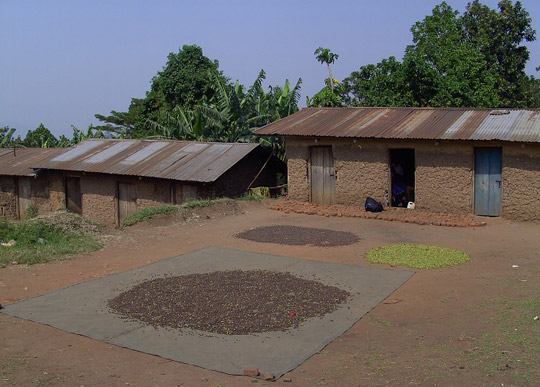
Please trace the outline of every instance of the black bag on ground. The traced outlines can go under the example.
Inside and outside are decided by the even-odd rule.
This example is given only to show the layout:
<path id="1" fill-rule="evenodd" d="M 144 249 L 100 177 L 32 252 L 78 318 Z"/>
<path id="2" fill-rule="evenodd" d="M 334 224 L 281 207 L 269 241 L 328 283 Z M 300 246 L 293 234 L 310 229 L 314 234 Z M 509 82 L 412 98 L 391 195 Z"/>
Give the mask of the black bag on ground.
<path id="1" fill-rule="evenodd" d="M 378 202 L 374 199 L 370 197 L 367 197 L 365 203 L 364 208 L 365 206 L 365 211 L 372 212 L 382 212 L 383 208 L 382 203 Z"/>

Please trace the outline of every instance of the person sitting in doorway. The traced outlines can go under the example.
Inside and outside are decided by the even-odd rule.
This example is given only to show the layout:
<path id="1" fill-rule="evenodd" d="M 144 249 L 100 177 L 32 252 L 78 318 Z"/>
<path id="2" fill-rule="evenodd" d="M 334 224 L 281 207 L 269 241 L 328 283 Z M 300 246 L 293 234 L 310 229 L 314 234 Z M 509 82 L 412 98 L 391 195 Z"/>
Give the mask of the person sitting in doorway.
<path id="1" fill-rule="evenodd" d="M 397 182 L 394 182 L 394 183 L 392 187 L 392 205 L 396 207 L 406 207 L 408 203 L 408 200 L 407 193 L 404 187 Z"/>

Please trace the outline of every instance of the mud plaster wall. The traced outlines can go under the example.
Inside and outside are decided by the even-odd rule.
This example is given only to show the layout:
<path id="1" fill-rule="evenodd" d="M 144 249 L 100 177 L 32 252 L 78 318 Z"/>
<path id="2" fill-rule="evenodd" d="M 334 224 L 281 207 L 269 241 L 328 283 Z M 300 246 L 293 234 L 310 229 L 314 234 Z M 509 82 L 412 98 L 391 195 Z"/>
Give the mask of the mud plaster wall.
<path id="1" fill-rule="evenodd" d="M 43 214 L 53 212 L 65 207 L 65 190 L 63 174 L 61 172 L 51 171 L 44 171 L 34 178 L 31 178 L 31 203 L 38 207 L 39 214 Z"/>
<path id="2" fill-rule="evenodd" d="M 31 185 L 30 194 L 30 200 L 31 204 L 38 207 L 39 214 L 44 214 L 59 210 L 65 206 L 64 197 L 64 187 L 62 173 L 56 172 L 44 172 L 35 177 L 28 177 Z M 18 190 L 17 185 L 18 177 L 14 176 L 0 176 L 0 216 L 5 216 L 9 219 L 14 220 L 18 219 L 17 194 Z"/>
<path id="3" fill-rule="evenodd" d="M 4 216 L 12 220 L 17 219 L 17 201 L 15 177 L 11 176 L 0 176 L 0 216 Z"/>
<path id="4" fill-rule="evenodd" d="M 293 200 L 305 202 L 309 202 L 309 185 L 308 174 L 309 146 L 307 140 L 290 139 L 286 137 L 285 142 L 287 161 L 287 171 L 288 193 L 288 197 Z"/>
<path id="5" fill-rule="evenodd" d="M 523 149 L 520 144 L 508 144 L 503 147 L 502 198 L 502 206 L 501 213 L 503 217 L 517 220 L 536 221 L 540 221 L 540 144 L 526 144 Z"/>
<path id="6" fill-rule="evenodd" d="M 109 225 L 115 225 L 117 221 L 117 214 L 118 210 L 117 203 L 117 179 L 115 176 L 100 174 L 85 174 L 80 176 L 80 185 L 82 197 L 81 199 L 82 205 L 82 215 Z"/>
<path id="7" fill-rule="evenodd" d="M 385 193 L 389 184 L 388 149 L 384 143 L 355 143 L 351 140 L 326 140 L 322 139 L 315 143 L 313 139 L 286 139 L 286 149 L 288 161 L 288 187 L 289 199 L 301 201 L 309 201 L 310 193 L 308 171 L 310 147 L 317 146 L 332 146 L 336 176 L 335 184 L 336 204 L 357 205 L 363 205 L 367 196 L 372 197 L 379 201 L 384 201 Z"/>
<path id="8" fill-rule="evenodd" d="M 169 204 L 173 203 L 171 196 L 171 192 L 174 182 L 160 179 L 147 179 L 144 178 L 140 179 L 134 179 L 137 189 L 137 202 L 136 200 L 137 209 L 165 204 Z"/>
<path id="9" fill-rule="evenodd" d="M 149 207 L 172 203 L 171 196 L 175 182 L 162 179 L 142 178 L 126 176 L 120 176 L 100 174 L 84 174 L 80 176 L 83 216 L 96 220 L 109 225 L 116 225 L 118 217 L 118 183 L 134 184 L 136 192 L 136 210 Z"/>
<path id="10" fill-rule="evenodd" d="M 336 176 L 336 204 L 363 205 L 365 198 L 369 196 L 384 203 L 385 199 L 385 191 L 390 189 L 389 150 L 405 148 L 415 149 L 416 173 L 416 204 L 418 208 L 434 211 L 461 213 L 470 213 L 472 209 L 473 148 L 471 145 L 441 144 L 437 146 L 435 142 L 358 140 L 355 144 L 352 139 L 319 139 L 316 144 L 313 139 L 287 139 L 286 144 L 288 161 L 289 197 L 294 200 L 309 201 L 309 183 L 308 178 L 309 146 L 332 146 Z"/>
<path id="11" fill-rule="evenodd" d="M 432 141 L 403 144 L 415 149 L 416 168 L 415 181 L 415 203 L 417 208 L 437 212 L 447 212 L 459 214 L 471 214 L 473 210 L 473 182 L 474 148 L 472 144 L 449 142 L 440 142 L 438 146 Z"/>
<path id="12" fill-rule="evenodd" d="M 530 144 L 470 141 L 466 142 L 436 141 L 392 141 L 358 140 L 356 144 L 351 140 L 334 139 L 322 140 L 290 138 L 286 140 L 286 146 L 288 159 L 289 197 L 294 200 L 309 201 L 308 167 L 310 146 L 332 146 L 335 168 L 337 172 L 336 187 L 336 203 L 341 204 L 362 204 L 366 196 L 371 196 L 380 201 L 384 199 L 382 192 L 389 188 L 389 149 L 409 148 L 415 150 L 416 171 L 415 176 L 415 203 L 417 208 L 437 212 L 446 212 L 462 214 L 474 214 L 474 148 L 479 147 L 501 147 L 503 151 L 502 156 L 502 191 L 501 216 L 510 219 L 532 221 L 540 221 L 540 144 Z"/>

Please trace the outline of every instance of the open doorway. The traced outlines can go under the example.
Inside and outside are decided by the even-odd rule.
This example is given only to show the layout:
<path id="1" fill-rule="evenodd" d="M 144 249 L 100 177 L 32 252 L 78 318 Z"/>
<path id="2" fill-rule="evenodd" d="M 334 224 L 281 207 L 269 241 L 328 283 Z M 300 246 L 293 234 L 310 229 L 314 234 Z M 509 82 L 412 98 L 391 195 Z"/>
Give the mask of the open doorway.
<path id="1" fill-rule="evenodd" d="M 415 202 L 415 153 L 414 149 L 390 149 L 391 185 L 391 207 L 407 207 L 408 202 Z"/>

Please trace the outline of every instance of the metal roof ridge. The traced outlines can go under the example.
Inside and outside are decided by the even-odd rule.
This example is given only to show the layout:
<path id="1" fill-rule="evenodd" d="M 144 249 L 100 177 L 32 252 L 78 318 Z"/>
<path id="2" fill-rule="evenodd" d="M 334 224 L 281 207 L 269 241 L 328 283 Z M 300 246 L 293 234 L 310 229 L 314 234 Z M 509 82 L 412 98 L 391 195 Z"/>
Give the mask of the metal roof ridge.
<path id="1" fill-rule="evenodd" d="M 305 107 L 300 110 L 328 110 L 351 109 L 402 109 L 425 110 L 443 110 L 472 111 L 494 111 L 492 112 L 501 111 L 540 111 L 540 108 L 522 108 L 492 107 L 484 107 L 480 108 L 474 107 L 424 107 L 402 106 L 393 107 L 387 106 L 344 106 L 342 107 Z"/>

